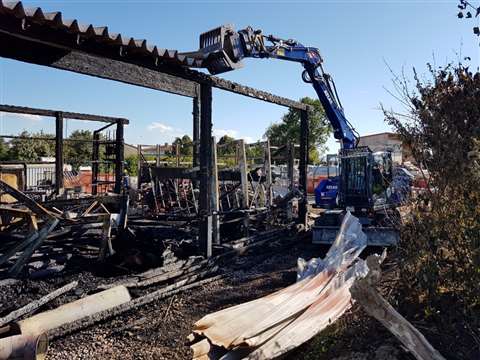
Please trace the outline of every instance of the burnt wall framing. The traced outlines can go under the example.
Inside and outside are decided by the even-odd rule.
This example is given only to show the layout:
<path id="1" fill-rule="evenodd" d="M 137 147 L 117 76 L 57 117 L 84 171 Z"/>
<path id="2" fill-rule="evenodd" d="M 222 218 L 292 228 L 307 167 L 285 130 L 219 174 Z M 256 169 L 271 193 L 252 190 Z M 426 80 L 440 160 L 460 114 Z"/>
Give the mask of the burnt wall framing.
<path id="1" fill-rule="evenodd" d="M 190 59 L 174 50 L 161 49 L 147 44 L 146 40 L 137 40 L 109 32 L 107 27 L 81 26 L 76 20 L 70 21 L 64 20 L 61 13 L 44 13 L 40 8 L 24 9 L 20 1 L 9 5 L 0 2 L 0 56 L 12 59 L 112 80 L 193 98 L 193 137 L 195 148 L 194 164 L 200 166 L 200 210 L 202 221 L 200 236 L 201 252 L 209 257 L 212 250 L 212 220 L 213 216 L 211 195 L 212 167 L 212 87 L 297 110 L 302 112 L 302 129 L 300 169 L 301 186 L 306 192 L 306 173 L 308 161 L 308 137 L 303 134 L 304 130 L 308 135 L 308 105 L 263 91 L 189 69 L 193 66 L 201 67 L 201 60 Z M 307 203 L 305 199 L 300 210 L 301 214 L 307 214 Z"/>
<path id="2" fill-rule="evenodd" d="M 107 125 L 94 132 L 93 140 L 87 142 L 92 142 L 94 146 L 94 157 L 92 165 L 92 186 L 94 191 L 94 195 L 96 195 L 95 167 L 98 167 L 98 153 L 95 159 L 95 150 L 99 145 L 99 132 L 109 126 L 116 125 L 116 132 L 115 149 L 116 153 L 115 164 L 115 181 L 114 188 L 116 193 L 120 193 L 121 189 L 121 182 L 123 174 L 124 162 L 123 156 L 124 154 L 124 138 L 123 133 L 124 125 L 129 123 L 128 119 L 113 117 L 62 111 L 0 104 L 0 112 L 36 115 L 55 118 L 55 139 L 41 138 L 44 140 L 50 140 L 55 141 L 55 192 L 57 196 L 62 195 L 64 188 L 64 175 L 63 171 L 64 167 L 64 142 L 69 141 L 63 138 L 64 120 L 69 119 L 107 123 Z M 23 138 L 16 136 L 2 136 L 4 138 Z"/>

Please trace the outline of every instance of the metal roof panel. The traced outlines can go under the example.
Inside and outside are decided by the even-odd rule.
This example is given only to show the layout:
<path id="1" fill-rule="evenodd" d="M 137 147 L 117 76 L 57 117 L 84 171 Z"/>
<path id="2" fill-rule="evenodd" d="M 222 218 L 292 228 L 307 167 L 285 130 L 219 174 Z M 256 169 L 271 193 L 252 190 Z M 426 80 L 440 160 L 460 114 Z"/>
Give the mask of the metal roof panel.
<path id="1" fill-rule="evenodd" d="M 93 43 L 97 45 L 96 50 L 100 52 L 104 51 L 110 53 L 111 51 L 111 46 L 128 47 L 130 51 L 123 52 L 120 48 L 118 52 L 124 54 L 124 57 L 137 57 L 140 55 L 146 55 L 149 59 L 153 58 L 155 64 L 162 63 L 167 60 L 168 64 L 174 65 L 194 67 L 200 67 L 203 62 L 186 54 L 181 54 L 176 50 L 167 50 L 148 43 L 146 39 L 137 39 L 118 33 L 110 33 L 108 26 L 96 26 L 92 24 L 84 24 L 75 19 L 63 19 L 62 12 L 45 12 L 39 7 L 24 7 L 21 1 L 6 1 L 0 0 L 0 14 L 10 15 L 18 19 L 21 19 L 52 31 L 58 31 L 59 36 L 66 33 L 77 35 L 78 43 L 73 43 L 72 46 L 82 46 L 81 38 L 88 38 L 88 45 Z"/>

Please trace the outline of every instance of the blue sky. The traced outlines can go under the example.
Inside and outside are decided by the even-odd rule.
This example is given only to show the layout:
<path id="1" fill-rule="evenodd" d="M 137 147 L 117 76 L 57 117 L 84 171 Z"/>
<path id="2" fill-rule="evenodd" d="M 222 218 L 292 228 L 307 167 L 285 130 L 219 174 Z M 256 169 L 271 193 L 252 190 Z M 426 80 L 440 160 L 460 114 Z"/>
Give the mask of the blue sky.
<path id="1" fill-rule="evenodd" d="M 391 88 L 391 75 L 385 63 L 398 73 L 404 69 L 408 77 L 412 78 L 412 67 L 415 66 L 420 74 L 426 73 L 426 63 L 434 60 L 438 66 L 468 55 L 476 68 L 479 63 L 479 39 L 472 34 L 471 28 L 479 23 L 476 19 L 469 21 L 456 19 L 457 1 L 346 1 L 133 1 L 39 1 L 24 1 L 25 6 L 39 6 L 48 11 L 60 10 L 66 18 L 77 18 L 80 22 L 109 26 L 110 31 L 145 39 L 161 47 L 188 51 L 198 48 L 198 34 L 224 23 L 232 23 L 239 29 L 249 25 L 280 37 L 296 39 L 306 45 L 318 47 L 324 57 L 326 70 L 334 77 L 348 119 L 362 135 L 389 130 L 378 107 L 380 103 L 399 109 L 399 105 L 384 88 Z M 191 99 L 114 82 L 4 59 L 0 59 L 0 103 L 127 117 L 132 121 L 126 130 L 126 142 L 148 144 L 163 143 L 185 133 L 191 134 Z M 252 140 L 261 138 L 267 126 L 280 120 L 285 108 L 221 91 L 215 89 L 213 108 L 214 129 L 217 135 L 227 134 Z M 221 75 L 228 79 L 294 99 L 316 95 L 312 87 L 301 81 L 301 65 L 277 60 L 247 59 L 243 69 Z M 20 117 L 4 114 L 0 118 L 0 132 L 8 135 L 24 130 L 53 132 L 53 121 L 37 117 Z M 79 128 L 93 128 L 89 123 L 69 121 L 67 132 Z M 331 138 L 328 143 L 331 152 L 338 147 Z"/>

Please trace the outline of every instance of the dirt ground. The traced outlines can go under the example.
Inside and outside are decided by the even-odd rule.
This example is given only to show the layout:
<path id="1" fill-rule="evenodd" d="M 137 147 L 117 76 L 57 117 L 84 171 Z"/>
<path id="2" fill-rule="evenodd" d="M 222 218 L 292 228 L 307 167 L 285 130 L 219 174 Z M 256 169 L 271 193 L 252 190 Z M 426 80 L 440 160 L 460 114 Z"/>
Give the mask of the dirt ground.
<path id="1" fill-rule="evenodd" d="M 296 278 L 297 257 L 308 258 L 325 255 L 326 248 L 309 244 L 308 242 L 301 242 L 288 248 L 258 249 L 248 255 L 234 258 L 223 267 L 223 271 L 230 274 L 225 278 L 147 305 L 125 313 L 117 317 L 62 338 L 51 341 L 47 360 L 82 359 L 191 359 L 191 352 L 186 343 L 186 336 L 191 332 L 192 324 L 206 314 L 260 297 L 294 283 Z M 304 346 L 287 355 L 286 359 L 348 359 L 352 358 L 377 360 L 410 358 L 405 355 L 391 335 L 378 324 L 355 308 L 353 312 L 341 319 L 339 325 L 332 326 Z M 29 281 L 0 289 L 0 308 L 2 313 L 8 312 L 8 308 L 16 308 L 74 279 L 80 282 L 78 289 L 52 303 L 49 308 L 73 300 L 109 279 L 98 278 L 87 271 L 67 278 L 59 278 L 35 282 Z M 345 323 L 352 322 L 357 325 L 368 321 L 368 326 L 360 333 L 344 335 Z M 354 327 L 362 329 L 363 325 Z M 359 315 L 363 320 L 359 322 Z"/>

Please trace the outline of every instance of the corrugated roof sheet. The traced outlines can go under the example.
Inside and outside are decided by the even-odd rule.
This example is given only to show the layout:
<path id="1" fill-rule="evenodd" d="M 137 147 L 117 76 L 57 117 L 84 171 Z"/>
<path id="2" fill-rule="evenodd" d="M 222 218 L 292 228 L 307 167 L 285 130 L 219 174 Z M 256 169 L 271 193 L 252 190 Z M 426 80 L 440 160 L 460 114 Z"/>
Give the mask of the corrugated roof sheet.
<path id="1" fill-rule="evenodd" d="M 61 12 L 45 12 L 39 7 L 24 7 L 21 1 L 4 1 L 0 0 L 0 15 L 12 17 L 26 22 L 26 23 L 38 25 L 49 30 L 77 36 L 77 41 L 79 45 L 85 38 L 100 45 L 111 46 L 118 46 L 125 57 L 135 56 L 136 57 L 142 56 L 151 57 L 154 63 L 164 63 L 181 66 L 196 67 L 202 67 L 202 61 L 181 53 L 176 50 L 172 50 L 161 48 L 149 43 L 144 39 L 137 39 L 118 33 L 111 32 L 107 26 L 95 26 L 92 24 L 82 24 L 76 19 L 64 19 Z"/>

